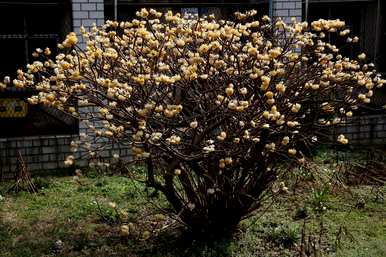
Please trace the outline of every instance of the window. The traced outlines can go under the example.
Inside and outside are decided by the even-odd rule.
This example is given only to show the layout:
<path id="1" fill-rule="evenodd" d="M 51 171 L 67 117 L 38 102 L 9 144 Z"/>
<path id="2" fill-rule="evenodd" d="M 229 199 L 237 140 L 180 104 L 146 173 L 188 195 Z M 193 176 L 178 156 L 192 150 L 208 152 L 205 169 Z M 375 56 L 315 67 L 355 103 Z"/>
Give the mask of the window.
<path id="1" fill-rule="evenodd" d="M 345 46 L 341 49 L 341 53 L 352 58 L 363 52 L 367 54 L 369 61 L 375 63 L 378 71 L 386 75 L 386 54 L 384 46 L 386 42 L 386 29 L 385 22 L 386 18 L 385 1 L 376 1 L 359 1 L 355 2 L 345 1 L 338 1 L 334 2 L 320 0 L 322 1 L 310 1 L 308 11 L 308 22 L 322 18 L 325 19 L 337 19 L 344 20 L 350 29 L 352 34 L 360 38 L 359 44 L 355 45 Z M 374 90 L 374 96 L 370 105 L 370 109 L 366 112 L 384 112 L 382 106 L 386 104 L 386 99 L 384 96 L 386 92 L 386 88 Z M 339 47 L 346 42 L 333 35 L 329 35 L 328 40 Z"/>
<path id="2" fill-rule="evenodd" d="M 0 16 L 0 79 L 7 75 L 14 77 L 17 69 L 24 69 L 26 64 L 34 61 L 32 54 L 36 48 L 41 48 L 50 47 L 55 55 L 57 45 L 71 29 L 71 10 L 69 1 L 39 1 L 35 0 L 29 1 L 21 1 L 19 0 L 7 1 L 0 0 L 0 8 L 2 12 Z M 28 105 L 25 99 L 34 93 L 30 90 L 17 90 L 13 87 L 9 87 L 5 90 L 0 92 L 0 120 L 1 124 L 0 129 L 1 137 L 72 133 L 77 132 L 77 124 L 75 120 L 62 114 L 55 110 L 41 106 L 34 106 Z"/>

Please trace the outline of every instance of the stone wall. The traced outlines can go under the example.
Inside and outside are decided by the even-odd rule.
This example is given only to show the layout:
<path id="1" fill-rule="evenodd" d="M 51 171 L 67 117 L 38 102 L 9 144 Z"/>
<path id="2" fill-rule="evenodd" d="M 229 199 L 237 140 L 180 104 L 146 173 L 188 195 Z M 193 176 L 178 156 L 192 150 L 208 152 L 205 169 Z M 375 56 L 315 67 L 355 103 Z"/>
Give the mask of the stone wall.
<path id="1" fill-rule="evenodd" d="M 273 17 L 280 17 L 282 18 L 284 22 L 288 23 L 290 22 L 292 17 L 295 17 L 297 21 L 301 21 L 302 19 L 302 0 L 273 0 L 273 7 L 272 9 L 273 13 Z"/>
<path id="2" fill-rule="evenodd" d="M 18 153 L 19 151 L 29 171 L 34 171 L 56 169 L 64 167 L 64 161 L 67 155 L 71 153 L 70 145 L 71 141 L 77 138 L 77 135 L 56 135 L 54 136 L 36 136 L 28 137 L 6 138 L 0 138 L 0 181 L 8 179 L 14 178 L 16 169 L 18 164 Z"/>
<path id="3" fill-rule="evenodd" d="M 85 27 L 86 30 L 89 30 L 95 23 L 98 27 L 104 23 L 104 0 L 72 0 L 73 31 L 79 34 L 81 26 Z M 80 46 L 83 47 L 85 46 L 85 42 L 80 38 Z"/>
<path id="4" fill-rule="evenodd" d="M 349 140 L 349 145 L 367 145 L 382 146 L 386 145 L 386 114 L 378 114 L 376 115 L 369 115 L 363 116 L 353 117 L 347 120 L 347 125 L 340 127 L 336 128 L 334 132 L 334 139 L 340 134 L 344 134 Z"/>

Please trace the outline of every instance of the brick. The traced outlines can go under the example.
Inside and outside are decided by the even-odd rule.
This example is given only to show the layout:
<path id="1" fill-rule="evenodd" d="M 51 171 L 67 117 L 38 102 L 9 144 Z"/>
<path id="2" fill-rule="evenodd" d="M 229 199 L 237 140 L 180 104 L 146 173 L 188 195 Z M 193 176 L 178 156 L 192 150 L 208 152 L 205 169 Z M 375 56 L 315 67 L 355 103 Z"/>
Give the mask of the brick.
<path id="1" fill-rule="evenodd" d="M 70 152 L 70 147 L 65 145 L 62 145 L 58 147 L 58 151 L 62 153 L 70 153 L 71 151 Z"/>
<path id="2" fill-rule="evenodd" d="M 103 19 L 104 17 L 104 13 L 100 11 L 95 11 L 97 12 L 90 12 L 89 14 L 89 18 L 99 19 Z"/>
<path id="3" fill-rule="evenodd" d="M 294 17 L 301 17 L 302 15 L 302 10 L 300 9 L 293 9 L 289 10 L 289 16 Z"/>
<path id="4" fill-rule="evenodd" d="M 101 19 L 97 20 L 97 26 L 103 26 L 104 23 L 105 25 L 105 20 L 104 19 Z"/>
<path id="5" fill-rule="evenodd" d="M 82 25 L 86 27 L 91 27 L 95 24 L 94 23 L 96 24 L 96 20 L 94 19 L 86 19 L 82 20 Z"/>
<path id="6" fill-rule="evenodd" d="M 45 154 L 41 156 L 40 161 L 44 163 L 44 162 L 48 162 L 49 160 L 49 154 Z"/>
<path id="7" fill-rule="evenodd" d="M 45 154 L 55 153 L 55 148 L 46 146 L 47 147 L 42 147 L 42 153 Z"/>
<path id="8" fill-rule="evenodd" d="M 97 3 L 96 9 L 99 11 L 104 11 L 104 3 Z"/>
<path id="9" fill-rule="evenodd" d="M 68 154 L 67 153 L 63 153 L 59 151 L 59 152 L 60 153 L 56 154 L 57 160 L 59 162 L 61 162 L 65 160 Z"/>
<path id="10" fill-rule="evenodd" d="M 49 161 L 57 161 L 58 160 L 57 155 L 58 157 L 58 153 L 53 153 L 55 154 L 49 154 L 48 157 Z"/>
<path id="11" fill-rule="evenodd" d="M 73 18 L 76 19 L 87 19 L 88 17 L 89 12 L 87 11 L 77 11 L 73 12 Z"/>
<path id="12" fill-rule="evenodd" d="M 284 23 L 288 24 L 293 23 L 291 21 L 291 17 L 287 17 L 289 16 L 285 17 L 282 17 L 282 18 L 284 22 Z"/>
<path id="13" fill-rule="evenodd" d="M 41 145 L 41 144 L 40 140 L 33 140 L 32 142 L 34 147 L 40 147 Z"/>
<path id="14" fill-rule="evenodd" d="M 104 0 L 88 0 L 88 2 L 93 3 L 104 3 Z"/>
<path id="15" fill-rule="evenodd" d="M 15 165 L 10 165 L 9 168 L 9 174 L 11 178 L 14 178 L 16 174 L 15 173 L 17 169 L 17 166 Z"/>
<path id="16" fill-rule="evenodd" d="M 283 3 L 279 2 L 274 2 L 273 5 L 273 9 L 282 9 L 283 7 Z"/>
<path id="17" fill-rule="evenodd" d="M 95 11 L 96 9 L 96 4 L 92 3 L 82 3 L 81 6 L 81 10 L 84 11 Z"/>
<path id="18" fill-rule="evenodd" d="M 33 144 L 32 140 L 26 140 L 24 143 L 26 148 L 27 146 L 29 148 L 33 146 Z"/>
<path id="19" fill-rule="evenodd" d="M 295 9 L 296 4 L 294 3 L 296 2 L 285 2 L 283 3 L 282 4 L 282 8 L 280 9 Z"/>
<path id="20" fill-rule="evenodd" d="M 80 3 L 73 3 L 72 6 L 72 10 L 75 11 L 80 11 L 81 10 L 81 6 Z"/>
<path id="21" fill-rule="evenodd" d="M 11 157 L 13 158 L 9 158 L 9 164 L 18 164 L 18 160 L 17 157 Z"/>
<path id="22" fill-rule="evenodd" d="M 280 9 L 278 10 L 274 10 L 274 16 L 279 17 L 288 17 L 289 15 L 289 14 L 288 10 L 284 10 Z"/>
<path id="23" fill-rule="evenodd" d="M 76 27 L 80 27 L 81 25 L 81 20 L 79 19 L 74 19 L 73 22 L 73 26 Z"/>
<path id="24" fill-rule="evenodd" d="M 34 163 L 40 163 L 41 161 L 41 156 L 43 155 L 38 155 L 34 156 L 31 156 L 31 162 Z"/>
<path id="25" fill-rule="evenodd" d="M 42 168 L 45 170 L 50 170 L 58 168 L 58 164 L 55 162 L 47 162 L 42 164 Z"/>
<path id="26" fill-rule="evenodd" d="M 37 171 L 42 170 L 42 164 L 40 163 L 32 163 L 34 164 L 30 164 L 28 167 L 30 171 Z"/>
<path id="27" fill-rule="evenodd" d="M 27 151 L 26 152 L 26 148 L 20 148 L 16 150 L 18 151 L 16 151 L 17 153 L 17 157 L 19 154 L 20 153 L 23 158 L 25 156 Z"/>

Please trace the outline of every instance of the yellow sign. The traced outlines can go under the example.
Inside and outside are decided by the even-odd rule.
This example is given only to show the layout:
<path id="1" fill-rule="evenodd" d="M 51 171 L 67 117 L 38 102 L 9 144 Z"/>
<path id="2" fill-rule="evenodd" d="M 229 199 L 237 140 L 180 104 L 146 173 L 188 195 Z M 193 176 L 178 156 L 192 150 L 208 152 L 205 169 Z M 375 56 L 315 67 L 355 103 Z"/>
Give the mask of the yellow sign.
<path id="1" fill-rule="evenodd" d="M 27 114 L 28 108 L 28 104 L 24 101 L 22 99 L 14 98 L 0 98 L 0 118 L 21 118 L 26 116 Z"/>

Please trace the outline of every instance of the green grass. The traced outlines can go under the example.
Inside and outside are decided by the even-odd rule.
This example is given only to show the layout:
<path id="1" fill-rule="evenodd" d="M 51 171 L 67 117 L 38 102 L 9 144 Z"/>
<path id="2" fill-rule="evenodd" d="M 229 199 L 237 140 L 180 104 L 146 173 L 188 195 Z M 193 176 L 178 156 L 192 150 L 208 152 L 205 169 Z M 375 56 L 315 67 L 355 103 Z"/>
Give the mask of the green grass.
<path id="1" fill-rule="evenodd" d="M 311 245 L 302 243 L 302 233 L 308 241 L 316 242 L 320 245 L 317 250 L 320 256 L 353 257 L 386 257 L 386 187 L 379 187 L 376 192 L 372 186 L 360 186 L 335 190 L 324 180 L 333 173 L 334 165 L 320 164 L 319 169 L 323 174 L 310 174 L 302 171 L 293 173 L 299 180 L 295 185 L 293 176 L 285 179 L 291 192 L 281 194 L 265 204 L 260 212 L 240 224 L 240 229 L 232 239 L 219 242 L 203 242 L 190 240 L 172 220 L 164 216 L 161 209 L 169 207 L 161 196 L 149 198 L 149 193 L 142 184 L 121 176 L 95 176 L 82 177 L 79 182 L 71 177 L 47 178 L 34 180 L 42 189 L 36 194 L 21 193 L 15 194 L 5 194 L 9 184 L 0 184 L 0 194 L 5 197 L 0 203 L 0 257 L 21 256 L 111 256 L 152 257 L 202 256 L 225 257 L 250 257 L 297 256 L 299 249 Z M 120 236 L 120 223 L 129 224 L 134 227 L 128 238 Z M 57 251 L 56 243 L 60 239 L 63 243 L 63 248 Z M 148 239 L 143 237 L 149 230 L 152 236 Z M 109 205 L 110 201 L 117 204 L 116 210 Z"/>

